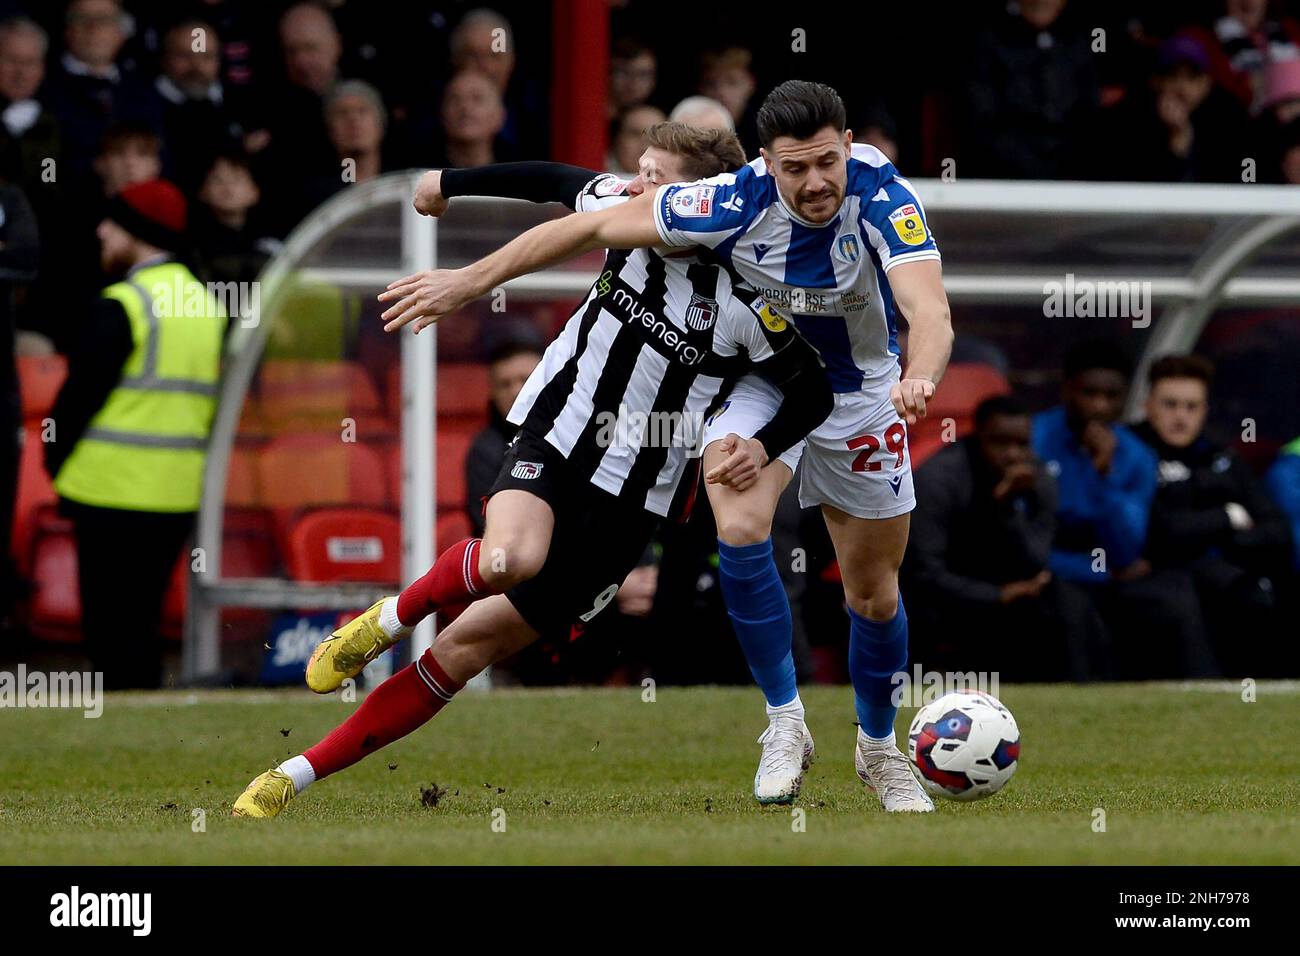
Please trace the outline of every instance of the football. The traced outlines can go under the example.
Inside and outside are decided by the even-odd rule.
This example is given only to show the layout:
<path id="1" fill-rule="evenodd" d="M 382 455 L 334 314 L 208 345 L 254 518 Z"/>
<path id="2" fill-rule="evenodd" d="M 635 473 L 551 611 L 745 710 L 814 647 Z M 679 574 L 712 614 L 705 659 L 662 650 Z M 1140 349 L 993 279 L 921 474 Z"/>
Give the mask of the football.
<path id="1" fill-rule="evenodd" d="M 1007 708 L 993 696 L 980 692 L 951 692 L 921 708 L 909 728 L 908 753 L 914 771 L 923 786 L 931 795 L 960 801 L 978 800 L 995 794 L 1011 779 L 1017 768 L 1020 749 L 1020 734 L 1015 719 Z"/>

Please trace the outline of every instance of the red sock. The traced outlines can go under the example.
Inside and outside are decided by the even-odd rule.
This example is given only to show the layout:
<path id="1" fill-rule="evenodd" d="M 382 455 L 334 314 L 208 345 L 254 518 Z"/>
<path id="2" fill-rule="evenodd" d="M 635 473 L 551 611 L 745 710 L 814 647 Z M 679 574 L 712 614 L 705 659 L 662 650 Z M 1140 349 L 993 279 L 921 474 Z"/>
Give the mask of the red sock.
<path id="1" fill-rule="evenodd" d="M 480 538 L 467 538 L 453 545 L 441 554 L 428 572 L 401 592 L 397 601 L 397 616 L 402 625 L 412 627 L 444 606 L 451 604 L 468 604 L 477 599 L 497 592 L 485 583 L 477 569 L 481 542 Z"/>
<path id="2" fill-rule="evenodd" d="M 414 731 L 436 715 L 462 686 L 451 680 L 437 663 L 430 648 L 417 661 L 390 677 L 371 692 L 347 720 L 304 754 L 319 779 L 352 765 L 371 753 Z"/>

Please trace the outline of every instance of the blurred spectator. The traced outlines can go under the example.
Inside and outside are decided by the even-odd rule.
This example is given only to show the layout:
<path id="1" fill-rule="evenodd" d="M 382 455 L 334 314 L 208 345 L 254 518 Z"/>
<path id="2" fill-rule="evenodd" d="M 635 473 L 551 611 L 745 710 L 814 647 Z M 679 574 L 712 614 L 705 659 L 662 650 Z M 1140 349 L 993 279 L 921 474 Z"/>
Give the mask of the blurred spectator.
<path id="1" fill-rule="evenodd" d="M 189 193 L 197 188 L 214 154 L 231 141 L 241 141 L 244 131 L 229 102 L 221 80 L 221 40 L 212 26 L 200 20 L 186 20 L 173 25 L 162 35 L 161 71 L 154 84 L 165 142 L 164 173 Z"/>
<path id="2" fill-rule="evenodd" d="M 443 154 L 440 161 L 432 164 L 439 167 L 465 167 L 491 164 L 508 157 L 497 155 L 502 151 L 496 139 L 504 126 L 505 112 L 499 91 L 489 78 L 480 73 L 468 71 L 455 75 L 448 83 L 443 96 L 442 115 L 444 134 Z"/>
<path id="3" fill-rule="evenodd" d="M 466 489 L 466 510 L 475 536 L 481 536 L 484 529 L 483 503 L 498 475 L 508 446 L 518 429 L 506 420 L 506 416 L 526 381 L 541 360 L 543 350 L 535 342 L 517 339 L 504 342 L 493 350 L 488 359 L 489 385 L 489 424 L 474 439 L 465 459 Z"/>
<path id="4" fill-rule="evenodd" d="M 892 116 L 882 107 L 877 106 L 864 111 L 854 118 L 852 127 L 855 142 L 862 142 L 876 147 L 892 163 L 897 164 L 899 152 L 897 126 Z"/>
<path id="5" fill-rule="evenodd" d="M 266 100 L 271 105 L 265 117 L 269 140 L 265 177 L 268 181 L 301 182 L 304 177 L 324 176 L 335 172 L 334 155 L 324 116 L 325 97 L 339 79 L 341 43 L 337 29 L 327 9 L 316 3 L 297 3 L 285 11 L 279 22 L 279 37 L 283 63 L 284 83 L 277 89 L 269 91 Z M 282 232 L 296 224 L 296 208 L 279 224 Z M 260 137 L 254 134 L 248 146 L 255 151 Z"/>
<path id="6" fill-rule="evenodd" d="M 734 130 L 734 124 L 731 114 L 721 103 L 708 97 L 696 95 L 685 98 L 674 107 L 669 116 L 670 120 L 701 128 L 712 128 Z"/>
<path id="7" fill-rule="evenodd" d="M 1291 18 L 1271 15 L 1270 0 L 1224 0 L 1224 16 L 1216 20 L 1211 31 L 1201 27 L 1194 27 L 1187 32 L 1198 38 L 1211 55 L 1213 75 L 1216 81 L 1239 100 L 1242 106 L 1256 111 L 1262 106 L 1261 97 L 1265 90 L 1265 73 L 1270 64 L 1300 58 L 1300 26 Z"/>
<path id="8" fill-rule="evenodd" d="M 1055 531 L 1056 489 L 1053 481 L 1035 460 L 1031 446 L 1031 418 L 1026 408 L 1013 398 L 998 395 L 981 403 L 975 413 L 975 432 L 938 452 L 916 472 L 918 507 L 913 516 L 904 573 L 917 650 L 913 654 L 930 670 L 997 670 L 1007 680 L 1052 680 L 1066 676 L 1058 602 L 1048 564 Z"/>
<path id="9" fill-rule="evenodd" d="M 1156 456 L 1131 430 L 1117 423 L 1128 386 L 1131 365 L 1118 346 L 1107 340 L 1087 340 L 1072 347 L 1065 356 L 1061 406 L 1037 415 L 1033 427 L 1034 449 L 1058 484 L 1057 531 L 1049 565 L 1054 577 L 1085 587 L 1106 625 L 1109 639 L 1087 649 L 1071 648 L 1073 674 L 1085 669 L 1092 676 L 1152 677 L 1161 676 L 1205 677 L 1217 674 L 1190 575 L 1175 569 L 1155 570 L 1142 555 L 1157 481 Z"/>
<path id="10" fill-rule="evenodd" d="M 499 136 L 512 153 L 524 150 L 535 156 L 545 156 L 549 148 L 549 124 L 545 121 L 548 106 L 544 86 L 516 73 L 516 39 L 509 20 L 494 10 L 481 8 L 469 11 L 453 30 L 450 39 L 450 56 L 453 73 L 475 71 L 485 74 L 496 87 L 505 111 L 505 120 Z"/>
<path id="11" fill-rule="evenodd" d="M 68 375 L 49 416 L 57 423 L 56 440 L 45 445 L 45 464 L 59 495 L 61 511 L 73 521 L 76 535 L 84 648 L 108 688 L 160 686 L 162 645 L 159 629 L 163 600 L 182 545 L 189 535 L 200 500 L 205 450 L 215 406 L 225 319 L 220 306 L 175 257 L 183 245 L 187 217 L 184 196 L 171 183 L 158 180 L 128 186 L 111 201 L 99 231 L 103 272 L 123 279 L 107 287 L 94 307 L 79 316 L 80 329 L 68 356 Z"/>
<path id="12" fill-rule="evenodd" d="M 1195 582 L 1220 662 L 1233 675 L 1261 674 L 1276 650 L 1257 641 L 1270 633 L 1275 601 L 1274 577 L 1285 569 L 1291 553 L 1286 520 L 1241 460 L 1228 449 L 1216 445 L 1204 436 L 1213 366 L 1204 357 L 1165 356 L 1153 364 L 1149 373 L 1150 390 L 1146 403 L 1146 419 L 1133 430 L 1158 456 L 1158 487 L 1152 508 L 1146 553 L 1155 568 L 1180 568 L 1189 572 Z"/>
<path id="13" fill-rule="evenodd" d="M 1284 126 L 1300 118 L 1300 59 L 1290 59 L 1271 64 L 1265 74 L 1264 92 L 1261 102 L 1261 107 L 1277 126 Z"/>
<path id="14" fill-rule="evenodd" d="M 0 534 L 5 542 L 12 541 L 14 512 L 22 436 L 22 410 L 15 363 L 15 310 L 17 290 L 35 279 L 40 256 L 38 230 L 35 216 L 23 191 L 14 185 L 0 183 Z M 19 579 L 7 547 L 0 556 L 0 622 L 6 621 L 19 594 Z"/>
<path id="15" fill-rule="evenodd" d="M 756 121 L 757 105 L 752 102 L 757 83 L 752 71 L 752 54 L 746 49 L 735 46 L 707 53 L 703 57 L 699 93 L 720 103 L 730 112 L 734 126 L 748 155 L 757 155 L 759 144 Z"/>
<path id="16" fill-rule="evenodd" d="M 647 104 L 654 92 L 657 81 L 657 59 L 655 53 L 640 41 L 625 37 L 615 43 L 611 52 L 608 106 L 610 119 L 623 114 L 629 109 Z"/>
<path id="17" fill-rule="evenodd" d="M 639 160 L 647 145 L 646 132 L 651 126 L 666 120 L 665 114 L 656 107 L 648 105 L 629 108 L 618 119 L 611 138 L 612 148 L 607 163 L 609 171 L 628 176 L 635 176 L 639 171 Z"/>
<path id="18" fill-rule="evenodd" d="M 1300 119 L 1292 122 L 1276 137 L 1276 178 L 1283 184 L 1300 184 Z"/>
<path id="19" fill-rule="evenodd" d="M 24 187 L 57 187 L 57 177 L 52 184 L 47 176 L 42 180 L 47 160 L 59 161 L 61 154 L 61 140 L 58 122 L 54 114 L 43 105 L 38 96 L 45 77 L 45 58 L 48 51 L 48 38 L 44 30 L 30 18 L 16 17 L 0 23 L 0 120 L 4 121 L 0 134 L 0 177 Z"/>
<path id="20" fill-rule="evenodd" d="M 1297 438 L 1284 447 L 1266 476 L 1266 486 L 1273 499 L 1281 508 L 1290 524 L 1293 553 L 1293 568 L 1300 572 L 1300 438 Z"/>
<path id="21" fill-rule="evenodd" d="M 117 0 L 73 0 L 66 10 L 65 51 L 49 79 L 51 108 L 59 118 L 64 148 L 64 162 L 73 168 L 61 172 L 75 176 L 89 172 L 90 162 L 106 130 L 113 122 L 127 120 L 157 127 L 159 118 L 154 110 L 148 86 L 118 63 L 118 57 L 127 39 L 130 19 Z"/>
<path id="22" fill-rule="evenodd" d="M 95 173 L 99 176 L 104 197 L 111 198 L 121 192 L 126 186 L 158 178 L 162 170 L 161 139 L 151 128 L 122 122 L 106 131 L 93 164 Z"/>
<path id="23" fill-rule="evenodd" d="M 1197 41 L 1184 35 L 1166 41 L 1160 48 L 1148 89 L 1116 109 L 1114 140 L 1125 143 L 1127 148 L 1102 152 L 1110 159 L 1108 178 L 1129 181 L 1197 182 L 1240 182 L 1243 157 L 1251 155 L 1246 114 L 1230 95 L 1215 85 L 1208 72 L 1209 58 Z"/>
<path id="24" fill-rule="evenodd" d="M 966 123 L 958 165 L 967 175 L 1006 178 L 1062 178 L 1074 170 L 1079 139 L 1091 135 L 1091 124 L 1100 99 L 1089 35 L 1062 18 L 1066 0 L 1020 0 L 996 25 L 975 37 L 967 95 Z"/>
<path id="25" fill-rule="evenodd" d="M 281 243 L 268 235 L 255 212 L 262 197 L 246 157 L 232 147 L 218 154 L 211 162 L 198 193 L 199 205 L 195 211 L 192 233 L 201 268 L 201 278 L 216 282 L 247 282 L 256 280 L 269 258 L 281 249 Z"/>

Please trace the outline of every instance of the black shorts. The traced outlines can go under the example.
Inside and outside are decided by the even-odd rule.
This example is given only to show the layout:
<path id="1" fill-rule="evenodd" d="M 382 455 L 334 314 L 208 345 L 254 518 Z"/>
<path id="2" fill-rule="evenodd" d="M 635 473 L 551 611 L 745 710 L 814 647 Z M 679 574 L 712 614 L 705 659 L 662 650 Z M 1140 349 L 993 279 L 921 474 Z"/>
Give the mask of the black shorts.
<path id="1" fill-rule="evenodd" d="M 623 580 L 640 562 L 660 522 L 659 517 L 592 484 L 585 477 L 574 475 L 567 459 L 541 437 L 521 429 L 507 450 L 503 466 L 488 496 L 504 490 L 523 490 L 547 502 L 554 514 L 554 528 L 546 560 L 537 575 L 507 591 L 506 596 L 528 624 L 545 636 L 567 634 L 573 626 L 589 622 L 612 601 Z"/>

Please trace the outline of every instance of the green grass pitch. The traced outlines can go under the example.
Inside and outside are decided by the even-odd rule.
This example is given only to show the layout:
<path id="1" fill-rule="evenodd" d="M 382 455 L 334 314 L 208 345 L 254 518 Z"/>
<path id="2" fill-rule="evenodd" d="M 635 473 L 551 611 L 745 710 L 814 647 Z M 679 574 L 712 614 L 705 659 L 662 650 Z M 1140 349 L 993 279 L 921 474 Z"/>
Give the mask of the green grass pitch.
<path id="1" fill-rule="evenodd" d="M 1300 748 L 1296 734 L 1300 692 L 1294 683 L 1260 684 L 1256 702 L 1243 702 L 1238 685 L 1002 686 L 1000 696 L 1018 719 L 1023 741 L 1020 771 L 1001 795 L 970 805 L 942 801 L 934 815 L 886 816 L 854 776 L 852 710 L 848 688 L 809 687 L 803 692 L 819 753 L 797 805 L 804 813 L 802 832 L 790 807 L 757 807 L 749 791 L 764 723 L 761 699 L 753 688 L 659 688 L 655 702 L 643 702 L 641 688 L 465 692 L 428 726 L 356 766 L 311 788 L 274 821 L 231 819 L 230 804 L 254 774 L 316 742 L 356 705 L 302 690 L 109 695 L 99 720 L 68 710 L 0 710 L 0 864 L 971 864 L 1300 863 Z M 444 793 L 432 807 L 420 795 L 434 783 Z M 897 731 L 904 736 L 913 711 L 901 712 Z M 197 833 L 195 809 L 207 817 Z"/>

